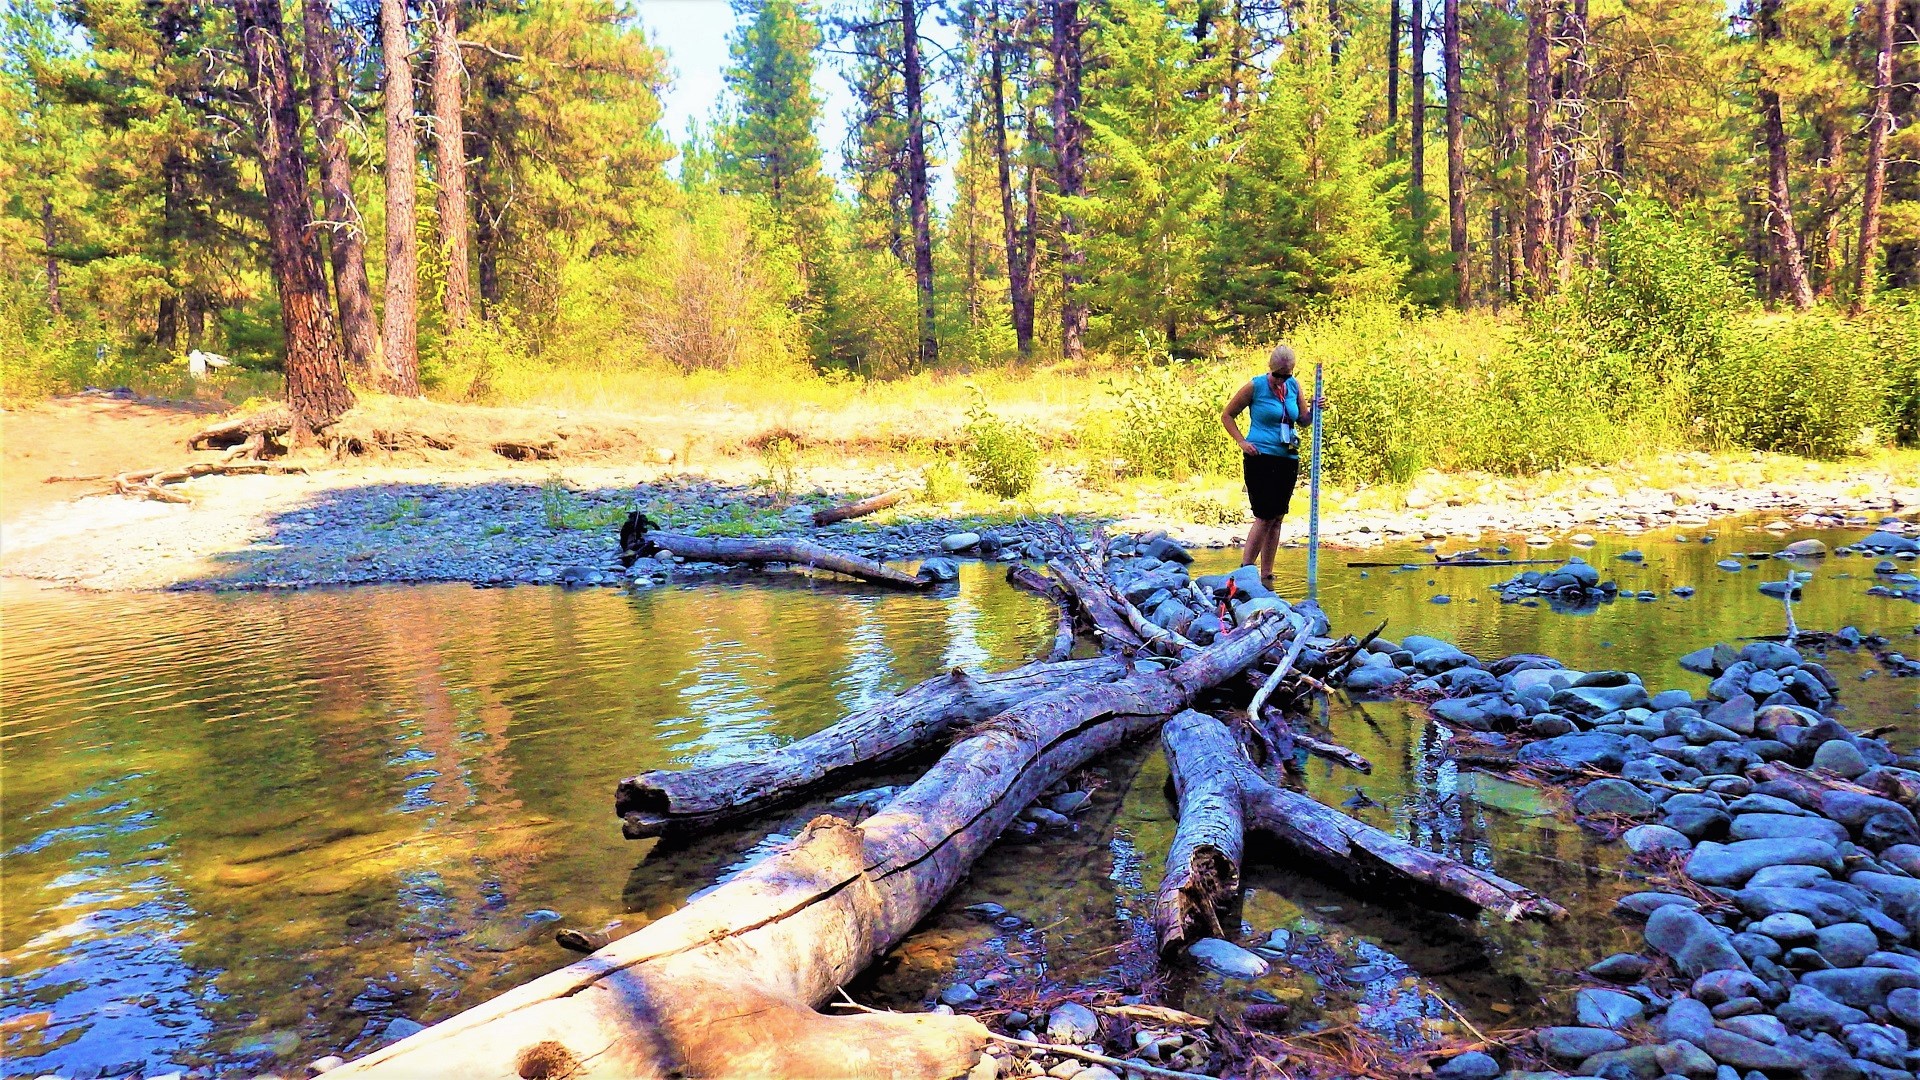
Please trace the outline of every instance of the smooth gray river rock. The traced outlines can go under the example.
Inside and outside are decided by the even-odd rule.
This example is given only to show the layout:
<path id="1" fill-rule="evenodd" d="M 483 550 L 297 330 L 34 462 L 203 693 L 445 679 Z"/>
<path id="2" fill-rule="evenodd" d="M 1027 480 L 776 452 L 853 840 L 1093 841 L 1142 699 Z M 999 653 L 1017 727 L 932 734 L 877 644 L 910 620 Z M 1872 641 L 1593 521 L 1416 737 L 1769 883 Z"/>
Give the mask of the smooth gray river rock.
<path id="1" fill-rule="evenodd" d="M 1575 771 L 1590 768 L 1616 773 L 1625 762 L 1630 747 L 1624 736 L 1595 732 L 1578 732 L 1528 744 L 1519 751 L 1517 759 L 1521 764 Z"/>
<path id="2" fill-rule="evenodd" d="M 1649 917 L 1644 933 L 1648 944 L 1673 959 L 1677 967 L 1689 977 L 1697 977 L 1709 971 L 1724 969 L 1748 970 L 1748 966 L 1722 934 L 1721 930 L 1696 911 L 1673 904 L 1655 910 Z"/>
<path id="3" fill-rule="evenodd" d="M 1551 1059 L 1564 1063 L 1580 1062 L 1596 1054 L 1623 1049 L 1627 1046 L 1627 1040 L 1617 1032 L 1591 1027 L 1563 1026 L 1540 1029 L 1535 1035 L 1536 1046 Z"/>
<path id="4" fill-rule="evenodd" d="M 1833 844 L 1817 839 L 1790 837 L 1782 838 L 1744 840 L 1724 845 L 1709 841 L 1698 845 L 1686 864 L 1686 873 L 1700 884 L 1741 887 L 1757 870 L 1774 865 L 1814 865 L 1836 874 L 1841 871 L 1841 858 Z"/>
<path id="5" fill-rule="evenodd" d="M 1876 967 L 1858 967 L 1805 972 L 1800 977 L 1800 985 L 1805 985 L 1840 1003 L 1864 1010 L 1885 1003 L 1889 994 L 1898 989 L 1920 987 L 1920 974 L 1892 968 Z"/>

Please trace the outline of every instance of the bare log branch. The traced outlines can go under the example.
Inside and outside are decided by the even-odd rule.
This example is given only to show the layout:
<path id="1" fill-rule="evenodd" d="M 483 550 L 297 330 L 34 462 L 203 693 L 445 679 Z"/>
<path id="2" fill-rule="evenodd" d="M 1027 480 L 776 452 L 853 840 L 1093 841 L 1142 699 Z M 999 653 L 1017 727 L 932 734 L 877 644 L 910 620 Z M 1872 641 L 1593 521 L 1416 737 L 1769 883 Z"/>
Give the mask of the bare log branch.
<path id="1" fill-rule="evenodd" d="M 869 515 L 897 504 L 911 493 L 905 489 L 900 489 L 864 499 L 814 512 L 812 519 L 814 526 L 822 527 L 839 522 Z"/>

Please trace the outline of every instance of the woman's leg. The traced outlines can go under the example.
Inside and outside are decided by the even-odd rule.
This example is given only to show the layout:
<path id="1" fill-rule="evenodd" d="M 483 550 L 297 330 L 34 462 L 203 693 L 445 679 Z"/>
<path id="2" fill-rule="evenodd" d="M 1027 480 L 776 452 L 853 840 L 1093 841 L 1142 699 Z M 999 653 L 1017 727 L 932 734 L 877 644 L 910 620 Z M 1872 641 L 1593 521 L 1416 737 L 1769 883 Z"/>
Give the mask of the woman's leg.
<path id="1" fill-rule="evenodd" d="M 1243 566 L 1255 564 L 1259 559 L 1264 548 L 1269 523 L 1263 519 L 1255 518 L 1248 532 L 1243 549 Z"/>
<path id="2" fill-rule="evenodd" d="M 1262 546 L 1259 556 L 1262 580 L 1270 582 L 1273 575 L 1273 565 L 1284 518 L 1277 517 L 1266 523 L 1267 527 L 1262 539 Z"/>

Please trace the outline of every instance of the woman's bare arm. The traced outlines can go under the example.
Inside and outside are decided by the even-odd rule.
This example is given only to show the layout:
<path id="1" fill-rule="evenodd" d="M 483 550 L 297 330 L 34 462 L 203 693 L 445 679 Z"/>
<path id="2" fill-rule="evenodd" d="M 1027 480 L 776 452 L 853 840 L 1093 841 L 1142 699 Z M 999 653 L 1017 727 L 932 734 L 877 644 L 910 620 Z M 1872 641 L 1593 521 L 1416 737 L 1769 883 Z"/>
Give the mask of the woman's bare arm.
<path id="1" fill-rule="evenodd" d="M 1245 454 L 1254 454 L 1258 451 L 1244 436 L 1239 428 L 1238 416 L 1250 407 L 1253 395 L 1253 385 L 1249 382 L 1241 386 L 1228 400 L 1221 415 L 1223 427 L 1233 441 Z"/>

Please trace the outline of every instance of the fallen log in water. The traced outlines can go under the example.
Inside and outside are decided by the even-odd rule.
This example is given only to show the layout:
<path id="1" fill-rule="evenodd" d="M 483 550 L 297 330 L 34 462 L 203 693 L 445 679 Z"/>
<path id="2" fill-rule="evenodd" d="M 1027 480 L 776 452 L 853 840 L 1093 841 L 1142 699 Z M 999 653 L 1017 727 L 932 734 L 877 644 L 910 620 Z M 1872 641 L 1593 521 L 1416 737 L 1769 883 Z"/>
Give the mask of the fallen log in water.
<path id="1" fill-rule="evenodd" d="M 1279 736 L 1310 753 L 1364 774 L 1371 774 L 1372 765 L 1364 756 L 1343 745 L 1320 739 L 1312 734 L 1295 729 L 1278 710 L 1268 706 L 1262 710 L 1261 719 Z"/>
<path id="2" fill-rule="evenodd" d="M 635 511 L 622 531 L 620 556 L 629 567 L 639 556 L 650 556 L 664 550 L 691 561 L 754 565 L 782 563 L 812 567 L 891 587 L 916 591 L 928 589 L 935 583 L 931 577 L 910 575 L 865 558 L 832 550 L 808 541 L 782 538 L 746 539 L 703 537 L 655 531 L 646 516 Z"/>
<path id="3" fill-rule="evenodd" d="M 1076 625 L 1079 620 L 1079 608 L 1073 597 L 1055 581 L 1023 564 L 1015 563 L 1008 567 L 1006 579 L 1010 585 L 1029 591 L 1053 601 L 1059 609 L 1060 615 L 1054 640 L 1047 653 L 1039 659 L 1044 662 L 1058 662 L 1066 659 L 1071 655 L 1076 635 Z"/>
<path id="4" fill-rule="evenodd" d="M 905 489 L 900 489 L 849 503 L 816 511 L 811 518 L 814 526 L 821 527 L 871 514 L 895 505 L 911 493 Z"/>
<path id="5" fill-rule="evenodd" d="M 813 1011 L 882 952 L 904 938 L 1033 799 L 1088 760 L 1154 728 L 1200 693 L 1240 671 L 1274 640 L 1281 626 L 1271 621 L 1227 635 L 1194 659 L 1168 671 L 1140 674 L 1116 683 L 1079 684 L 1026 702 L 989 720 L 947 752 L 923 777 L 858 827 L 823 816 L 791 844 L 699 900 L 590 956 L 344 1067 L 338 1075 L 503 1077 L 838 1076 L 955 1077 L 972 1067 L 988 1034 L 977 1021 L 959 1016 L 874 1014 L 830 1018 Z"/>
<path id="6" fill-rule="evenodd" d="M 1179 803 L 1179 823 L 1155 904 L 1155 928 L 1163 955 L 1174 953 L 1196 936 L 1221 936 L 1220 916 L 1237 896 L 1246 827 L 1269 834 L 1370 896 L 1384 889 L 1445 912 L 1470 915 L 1489 910 L 1507 919 L 1557 920 L 1566 914 L 1561 906 L 1511 881 L 1412 845 L 1305 796 L 1270 783 L 1246 760 L 1226 726 L 1213 717 L 1189 709 L 1172 718 L 1162 729 L 1162 740 Z"/>
<path id="7" fill-rule="evenodd" d="M 1081 683 L 1110 683 L 1130 674 L 1125 660 L 1106 656 L 1057 662 L 1037 662 L 998 674 L 974 675 L 957 668 L 916 685 L 895 697 L 853 713 L 837 723 L 754 760 L 679 770 L 656 770 L 623 779 L 617 785 L 614 808 L 627 838 L 635 839 L 710 828 L 751 815 L 842 778 L 854 770 L 877 769 L 924 750 L 968 724 L 984 720 L 1029 699 Z"/>

